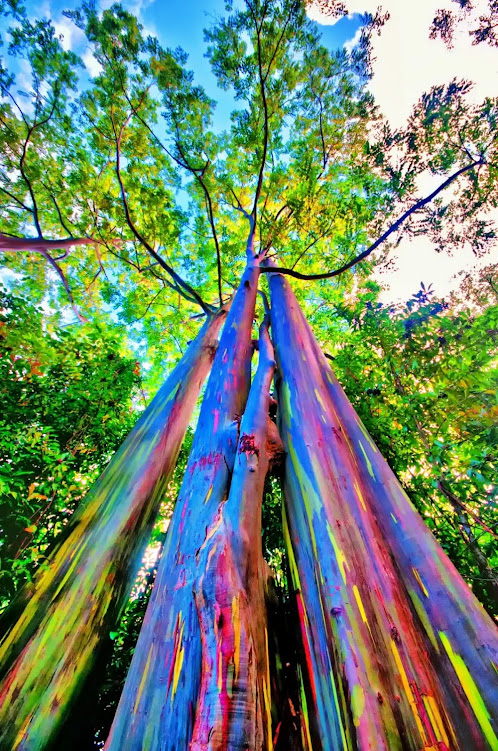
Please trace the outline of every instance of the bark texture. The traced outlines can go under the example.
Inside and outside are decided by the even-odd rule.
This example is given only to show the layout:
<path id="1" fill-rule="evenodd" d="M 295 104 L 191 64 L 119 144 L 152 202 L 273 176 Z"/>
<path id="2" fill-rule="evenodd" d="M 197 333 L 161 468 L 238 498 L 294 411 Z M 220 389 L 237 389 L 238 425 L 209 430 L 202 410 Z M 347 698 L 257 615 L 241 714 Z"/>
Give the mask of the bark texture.
<path id="1" fill-rule="evenodd" d="M 287 452 L 285 475 L 286 517 L 284 521 L 309 675 L 309 688 L 303 704 L 313 716 L 313 722 L 304 721 L 313 749 L 396 751 L 489 751 L 498 749 L 497 725 L 498 685 L 496 670 L 498 647 L 496 628 L 410 503 L 401 486 L 372 441 L 333 374 L 308 325 L 287 282 L 278 274 L 270 275 L 272 307 L 272 328 L 280 376 L 279 399 L 282 438 Z"/>
<path id="2" fill-rule="evenodd" d="M 195 731 L 196 748 L 211 748 L 213 741 L 204 726 L 213 719 L 213 735 L 227 733 L 227 718 L 231 717 L 233 684 L 238 680 L 235 670 L 237 644 L 244 653 L 250 645 L 238 640 L 238 622 L 247 615 L 243 596 L 234 596 L 240 587 L 236 563 L 232 549 L 223 550 L 214 542 L 224 521 L 223 511 L 236 458 L 240 422 L 249 391 L 252 348 L 251 333 L 260 267 L 255 260 L 246 269 L 227 318 L 206 390 L 187 468 L 168 533 L 153 591 L 117 712 L 105 747 L 106 751 L 188 751 Z M 213 687 L 215 673 L 217 692 L 212 707 L 201 704 Z M 206 552 L 209 548 L 217 562 L 206 559 Z M 197 720 L 199 701 L 203 720 Z M 223 718 L 219 724 L 218 711 Z M 234 700 L 233 711 L 238 711 Z M 253 680 L 252 673 L 245 678 Z"/>
<path id="3" fill-rule="evenodd" d="M 228 499 L 220 509 L 219 515 L 198 556 L 197 577 L 194 592 L 201 630 L 202 650 L 202 671 L 201 684 L 190 751 L 214 751 L 220 749 L 251 749 L 258 751 L 272 749 L 272 733 L 268 639 L 265 594 L 267 574 L 261 546 L 261 507 L 265 480 L 270 458 L 272 425 L 268 416 L 270 397 L 269 392 L 274 370 L 273 350 L 268 333 L 268 319 L 260 328 L 258 369 L 251 387 L 245 412 L 242 419 L 233 474 Z"/>
<path id="4" fill-rule="evenodd" d="M 170 474 L 173 469 L 201 387 L 213 361 L 219 331 L 227 313 L 223 311 L 207 322 L 89 493 L 71 521 L 63 539 L 53 552 L 48 564 L 19 596 L 4 618 L 7 630 L 0 644 L 0 748 L 4 751 L 22 750 L 40 751 L 53 743 L 68 708 L 82 689 L 85 680 L 95 663 L 101 643 L 107 638 L 126 601 L 137 571 Z"/>

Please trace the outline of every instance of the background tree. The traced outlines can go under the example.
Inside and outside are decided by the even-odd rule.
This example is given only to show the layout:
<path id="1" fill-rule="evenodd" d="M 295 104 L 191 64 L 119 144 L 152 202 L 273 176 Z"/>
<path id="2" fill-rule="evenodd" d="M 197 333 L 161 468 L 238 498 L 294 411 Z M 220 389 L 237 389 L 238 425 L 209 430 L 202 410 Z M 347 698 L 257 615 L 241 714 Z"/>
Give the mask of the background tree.
<path id="1" fill-rule="evenodd" d="M 83 328 L 63 327 L 27 299 L 2 290 L 1 307 L 0 356 L 2 417 L 0 430 L 1 480 L 0 502 L 2 548 L 1 609 L 43 563 L 46 550 L 60 532 L 89 487 L 101 472 L 136 420 L 136 412 L 143 406 L 139 365 L 124 345 L 122 334 L 109 327 L 87 325 Z"/>

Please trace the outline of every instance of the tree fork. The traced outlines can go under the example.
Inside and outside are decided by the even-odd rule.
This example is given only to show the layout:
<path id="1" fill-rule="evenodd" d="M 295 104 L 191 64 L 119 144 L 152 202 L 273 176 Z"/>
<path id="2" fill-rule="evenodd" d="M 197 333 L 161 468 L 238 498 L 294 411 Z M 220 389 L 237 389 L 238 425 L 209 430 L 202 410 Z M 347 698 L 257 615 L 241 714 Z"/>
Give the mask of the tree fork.
<path id="1" fill-rule="evenodd" d="M 301 312 L 290 287 L 280 274 L 271 274 L 272 328 L 281 379 L 280 406 L 283 439 L 287 452 L 285 488 L 289 536 L 289 552 L 311 685 L 307 704 L 316 713 L 320 743 L 323 749 L 433 750 L 486 751 L 498 749 L 498 739 L 491 715 L 498 706 L 498 683 L 493 663 L 498 655 L 497 630 L 409 502 L 400 485 L 374 445 L 342 391 Z"/>
<path id="2" fill-rule="evenodd" d="M 105 747 L 106 751 L 187 751 L 190 747 L 196 719 L 196 710 L 201 690 L 203 654 L 198 608 L 202 606 L 198 583 L 199 565 L 203 547 L 215 533 L 226 500 L 236 456 L 240 418 L 244 411 L 250 384 L 250 368 L 252 352 L 251 334 L 259 274 L 258 259 L 250 259 L 232 303 L 220 340 L 202 405 L 187 468 L 171 522 L 153 590 L 122 695 Z M 224 630 L 224 615 L 215 626 L 220 634 Z M 229 560 L 220 558 L 220 563 L 235 571 Z M 234 586 L 235 580 L 230 581 L 225 569 L 227 587 Z M 217 648 L 210 633 L 209 647 Z"/>
<path id="3" fill-rule="evenodd" d="M 40 751 L 53 743 L 71 705 L 81 690 L 96 661 L 100 646 L 114 626 L 127 599 L 171 472 L 174 466 L 200 390 L 213 360 L 218 333 L 226 317 L 226 309 L 209 318 L 181 360 L 88 494 L 56 545 L 48 563 L 31 584 L 22 590 L 2 619 L 6 631 L 0 644 L 0 750 L 25 749 Z"/>

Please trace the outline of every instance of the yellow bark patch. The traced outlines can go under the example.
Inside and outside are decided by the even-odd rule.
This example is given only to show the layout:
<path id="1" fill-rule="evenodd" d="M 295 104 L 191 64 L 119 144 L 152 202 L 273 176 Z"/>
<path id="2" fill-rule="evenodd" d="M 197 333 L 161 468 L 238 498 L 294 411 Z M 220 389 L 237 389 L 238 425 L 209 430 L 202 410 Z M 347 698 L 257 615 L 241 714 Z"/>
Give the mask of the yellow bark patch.
<path id="1" fill-rule="evenodd" d="M 353 483 L 354 488 L 364 510 L 366 511 L 367 509 L 364 499 L 363 495 L 356 480 L 354 480 Z"/>
<path id="2" fill-rule="evenodd" d="M 423 696 L 423 702 L 432 725 L 433 729 L 435 730 L 438 741 L 443 741 L 447 747 L 451 747 L 449 738 L 445 730 L 443 720 L 439 711 L 437 704 L 432 696 Z"/>
<path id="3" fill-rule="evenodd" d="M 412 570 L 415 577 L 419 585 L 423 592 L 426 597 L 429 597 L 429 594 L 416 568 L 412 567 Z"/>
<path id="4" fill-rule="evenodd" d="M 137 693 L 133 709 L 133 713 L 135 713 L 139 704 L 143 691 L 149 668 L 153 649 L 153 645 L 151 645 L 144 670 L 142 676 Z"/>
<path id="5" fill-rule="evenodd" d="M 401 679 L 404 690 L 411 708 L 418 729 L 423 743 L 426 744 L 431 740 L 426 735 L 426 733 L 420 718 L 415 698 L 411 688 L 398 650 L 395 642 L 391 639 L 391 647 L 395 660 Z"/>
<path id="6" fill-rule="evenodd" d="M 328 535 L 333 547 L 336 558 L 344 583 L 346 583 L 346 569 L 350 570 L 349 569 L 346 558 L 343 552 L 339 547 L 331 529 L 329 522 L 327 520 L 327 531 Z"/>
<path id="7" fill-rule="evenodd" d="M 240 660 L 240 652 L 241 630 L 240 615 L 239 600 L 238 596 L 234 596 L 232 600 L 232 623 L 234 630 L 234 656 L 233 654 L 235 673 L 235 681 L 239 680 L 238 679 Z"/>
<path id="8" fill-rule="evenodd" d="M 498 739 L 492 727 L 490 715 L 485 705 L 481 695 L 462 657 L 453 651 L 451 644 L 445 632 L 439 631 L 439 636 L 457 676 L 460 682 L 480 726 L 492 751 L 498 751 Z"/>
<path id="9" fill-rule="evenodd" d="M 361 441 L 358 442 L 358 443 L 361 450 L 363 454 L 365 461 L 366 462 L 368 471 L 372 478 L 375 479 L 375 475 L 373 471 L 373 468 L 365 450 L 365 449 Z"/>
<path id="10" fill-rule="evenodd" d="M 184 656 L 184 649 L 182 646 L 183 636 L 185 621 L 183 621 L 181 626 L 180 633 L 178 639 L 178 647 L 176 652 L 175 659 L 173 675 L 173 686 L 171 696 L 172 700 L 176 692 L 183 664 Z"/>
<path id="11" fill-rule="evenodd" d="M 360 724 L 361 719 L 365 706 L 365 697 L 363 689 L 360 684 L 355 684 L 352 691 L 351 698 L 351 703 L 353 714 L 353 718 L 355 726 L 358 727 Z"/>

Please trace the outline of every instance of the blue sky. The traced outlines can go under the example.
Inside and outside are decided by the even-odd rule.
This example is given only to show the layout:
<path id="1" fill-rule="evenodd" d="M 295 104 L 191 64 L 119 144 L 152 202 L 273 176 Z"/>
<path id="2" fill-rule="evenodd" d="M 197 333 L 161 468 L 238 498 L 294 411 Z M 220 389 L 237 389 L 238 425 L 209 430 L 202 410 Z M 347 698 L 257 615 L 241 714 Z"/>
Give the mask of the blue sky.
<path id="1" fill-rule="evenodd" d="M 230 93 L 220 90 L 210 69 L 208 60 L 204 57 L 205 49 L 203 30 L 225 13 L 224 0 L 125 0 L 121 3 L 131 12 L 138 16 L 145 29 L 158 37 L 163 46 L 173 48 L 181 46 L 189 55 L 188 67 L 194 71 L 196 82 L 204 87 L 208 95 L 218 103 L 215 116 L 215 127 L 220 130 L 229 124 L 229 116 L 234 104 Z M 59 34 L 63 34 L 65 44 L 79 54 L 88 62 L 89 52 L 85 42 L 72 23 L 62 16 L 62 10 L 75 10 L 80 4 L 63 0 L 43 0 L 39 2 L 27 0 L 25 4 L 29 12 L 38 17 L 43 16 L 51 18 Z M 324 45 L 331 49 L 341 47 L 353 38 L 360 25 L 360 18 L 357 14 L 352 17 L 344 17 L 333 25 L 317 25 L 321 32 Z M 112 4 L 109 0 L 97 1 L 97 7 L 106 8 Z"/>
<path id="2" fill-rule="evenodd" d="M 154 0 L 141 10 L 140 16 L 146 27 L 154 31 L 164 45 L 171 47 L 181 46 L 189 55 L 188 67 L 195 71 L 196 79 L 206 90 L 207 94 L 218 102 L 216 123 L 219 127 L 223 122 L 227 123 L 232 106 L 231 96 L 217 88 L 216 81 L 210 70 L 208 61 L 204 56 L 206 46 L 204 42 L 203 29 L 211 25 L 217 16 L 225 15 L 224 0 L 184 0 L 180 3 L 176 0 Z M 340 47 L 354 36 L 360 25 L 359 16 L 350 19 L 346 17 L 332 26 L 320 26 L 324 45 L 332 49 Z"/>

